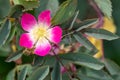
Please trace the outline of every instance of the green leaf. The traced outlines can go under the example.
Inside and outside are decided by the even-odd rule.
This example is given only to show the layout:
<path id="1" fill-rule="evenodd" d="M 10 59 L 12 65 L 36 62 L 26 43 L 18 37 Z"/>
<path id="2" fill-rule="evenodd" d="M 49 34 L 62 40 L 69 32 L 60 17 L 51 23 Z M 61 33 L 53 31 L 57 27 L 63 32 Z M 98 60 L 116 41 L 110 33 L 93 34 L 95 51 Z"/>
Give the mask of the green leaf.
<path id="1" fill-rule="evenodd" d="M 85 33 L 90 36 L 92 36 L 98 39 L 112 40 L 117 39 L 120 37 L 114 34 L 109 31 L 103 29 L 89 28 L 87 29 L 86 29 Z"/>
<path id="2" fill-rule="evenodd" d="M 16 70 L 14 69 L 10 71 L 6 77 L 6 80 L 15 80 L 15 74 Z"/>
<path id="3" fill-rule="evenodd" d="M 32 73 L 28 78 L 27 80 L 42 80 L 48 75 L 49 71 L 49 66 L 42 66 L 44 67 L 40 67 L 34 71 Z"/>
<path id="4" fill-rule="evenodd" d="M 80 43 L 84 46 L 89 50 L 93 52 L 94 55 L 97 51 L 98 51 L 94 45 L 85 37 L 80 33 L 76 33 L 72 35 L 74 36 L 74 38 Z"/>
<path id="5" fill-rule="evenodd" d="M 99 80 L 99 79 L 102 80 L 115 80 L 113 78 L 104 71 L 102 70 L 98 70 L 86 69 L 86 74 L 87 76 L 95 78 Z"/>
<path id="6" fill-rule="evenodd" d="M 27 10 L 30 10 L 39 6 L 39 0 L 31 0 L 33 1 L 29 0 L 13 0 L 14 4 L 16 5 L 20 5 L 25 6 L 23 7 Z"/>
<path id="7" fill-rule="evenodd" d="M 0 31 L 0 47 L 4 44 L 5 44 L 6 41 L 9 36 L 11 28 L 11 22 L 9 20 L 5 20 L 4 24 L 2 24 Z"/>
<path id="8" fill-rule="evenodd" d="M 71 80 L 78 80 L 80 79 L 74 78 Z"/>
<path id="9" fill-rule="evenodd" d="M 23 50 L 24 49 L 21 50 L 10 55 L 6 60 L 6 62 L 16 61 L 18 59 L 24 54 L 22 54 Z"/>
<path id="10" fill-rule="evenodd" d="M 10 43 L 8 42 L 12 41 L 12 38 L 13 40 L 17 27 L 16 29 L 17 26 L 13 27 L 12 26 L 10 33 L 10 34 L 6 42 L 6 43 Z"/>
<path id="11" fill-rule="evenodd" d="M 26 65 L 19 73 L 18 76 L 18 80 L 25 80 L 27 73 L 27 71 L 28 69 Z"/>
<path id="12" fill-rule="evenodd" d="M 110 0 L 94 0 L 97 4 L 98 6 L 104 14 L 105 15 L 110 18 L 112 15 L 112 4 Z"/>
<path id="13" fill-rule="evenodd" d="M 51 76 L 51 80 L 62 80 L 61 74 L 61 70 L 59 62 L 57 61 L 53 69 Z"/>
<path id="14" fill-rule="evenodd" d="M 11 7 L 10 8 L 10 4 L 9 0 L 0 0 L 0 18 L 2 18 L 8 15 L 8 13 Z"/>
<path id="15" fill-rule="evenodd" d="M 21 5 L 16 5 L 12 7 L 8 15 L 10 18 L 19 18 L 22 13 L 22 10 L 25 8 Z"/>
<path id="16" fill-rule="evenodd" d="M 69 54 L 64 54 L 60 55 L 60 58 L 63 59 L 67 60 L 79 65 L 91 68 L 97 70 L 99 70 L 103 68 L 104 66 L 105 65 L 98 60 L 91 56 L 87 54 L 81 53 L 67 53 Z"/>
<path id="17" fill-rule="evenodd" d="M 19 75 L 19 77 L 22 76 L 24 77 L 22 78 L 20 79 L 24 79 L 24 78 L 27 74 L 27 76 L 31 76 L 30 75 L 33 71 L 33 66 L 32 68 L 31 64 L 26 64 L 22 65 L 19 65 L 15 67 L 17 74 L 18 75 Z M 23 73 L 25 75 L 20 74 Z M 18 77 L 18 76 L 15 77 L 19 78 Z M 15 72 L 15 74 L 16 74 L 16 73 Z"/>
<path id="18" fill-rule="evenodd" d="M 76 9 L 77 5 L 77 0 L 69 0 L 65 1 L 63 4 L 62 3 L 60 7 L 53 18 L 52 19 L 52 24 L 55 25 L 60 24 L 66 21 L 72 17 Z"/>
<path id="19" fill-rule="evenodd" d="M 48 1 L 47 8 L 48 9 L 50 10 L 52 14 L 51 13 L 52 16 L 55 15 L 56 11 L 58 10 L 59 4 L 58 0 L 48 0 L 47 3 Z"/>
<path id="20" fill-rule="evenodd" d="M 9 72 L 6 78 L 6 80 L 16 80 L 16 78 L 19 80 L 25 80 L 26 75 L 28 75 L 29 76 L 32 72 L 32 66 L 30 64 L 27 64 L 23 65 L 17 65 L 14 69 Z M 16 75 L 17 75 L 17 76 L 16 77 Z"/>
<path id="21" fill-rule="evenodd" d="M 48 66 L 53 67 L 55 63 L 56 59 L 54 56 L 48 56 L 44 57 L 45 62 L 44 60 L 44 65 L 50 65 Z"/>
<path id="22" fill-rule="evenodd" d="M 78 10 L 74 15 L 74 17 L 72 21 L 68 30 L 74 29 L 73 28 L 73 26 L 78 16 L 79 12 Z"/>
<path id="23" fill-rule="evenodd" d="M 88 1 L 86 0 L 78 0 L 77 10 L 81 11 L 80 12 L 80 15 L 79 13 L 78 17 L 80 20 L 84 20 L 86 18 L 88 11 L 90 7 Z"/>
<path id="24" fill-rule="evenodd" d="M 115 79 L 113 80 L 120 80 L 120 73 L 119 73 L 116 75 L 111 76 Z"/>
<path id="25" fill-rule="evenodd" d="M 33 66 L 38 66 L 43 64 L 44 60 L 44 58 L 40 56 L 35 56 L 33 64 Z"/>
<path id="26" fill-rule="evenodd" d="M 114 62 L 108 59 L 105 59 L 104 62 L 105 66 L 111 75 L 115 75 L 119 73 L 120 73 L 120 66 L 119 66 Z"/>
<path id="27" fill-rule="evenodd" d="M 8 57 L 9 56 L 11 51 L 13 51 L 11 49 L 11 45 L 9 44 L 5 44 L 4 46 L 0 47 L 0 54 L 1 52 L 0 56 L 3 57 Z"/>
<path id="28" fill-rule="evenodd" d="M 2 23 L 3 23 L 4 19 L 5 18 L 0 18 L 0 27 Z"/>
<path id="29" fill-rule="evenodd" d="M 91 77 L 85 75 L 80 73 L 78 73 L 77 76 L 80 80 L 101 80 L 99 79 L 98 79 Z"/>
<path id="30" fill-rule="evenodd" d="M 82 22 L 82 23 L 77 25 L 77 28 L 78 26 L 80 27 L 75 30 L 77 31 L 80 31 L 81 30 L 89 27 L 96 23 L 97 23 L 98 20 L 96 19 L 88 19 L 90 20 L 86 20 Z"/>
<path id="31" fill-rule="evenodd" d="M 59 5 L 59 1 L 57 0 L 39 0 L 40 2 L 40 4 L 38 8 L 35 8 L 35 16 L 37 17 L 40 13 L 41 12 L 44 10 L 45 10 L 49 9 L 51 12 L 52 17 L 54 14 L 55 16 L 55 14 L 58 9 Z"/>
<path id="32" fill-rule="evenodd" d="M 49 73 L 44 80 L 50 80 L 51 78 L 51 74 Z"/>
<path id="33" fill-rule="evenodd" d="M 65 74 L 62 74 L 62 80 L 68 80 L 69 78 L 68 74 L 67 73 L 63 73 Z"/>

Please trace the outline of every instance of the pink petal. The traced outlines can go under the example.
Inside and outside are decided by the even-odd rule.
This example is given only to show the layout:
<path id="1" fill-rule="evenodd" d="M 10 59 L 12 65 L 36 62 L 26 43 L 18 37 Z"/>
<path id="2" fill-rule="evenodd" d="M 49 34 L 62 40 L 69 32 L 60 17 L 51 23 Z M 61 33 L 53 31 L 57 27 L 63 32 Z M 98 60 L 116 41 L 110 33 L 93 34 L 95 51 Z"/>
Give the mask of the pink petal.
<path id="1" fill-rule="evenodd" d="M 48 26 L 52 25 L 50 23 L 51 18 L 50 15 L 50 10 L 46 10 L 42 12 L 41 12 L 38 17 L 38 22 L 41 23 L 47 24 Z"/>
<path id="2" fill-rule="evenodd" d="M 37 22 L 34 16 L 28 13 L 24 13 L 22 16 L 21 21 L 22 28 L 26 31 L 28 31 L 29 32 L 36 24 L 37 26 Z"/>
<path id="3" fill-rule="evenodd" d="M 35 54 L 40 56 L 44 56 L 48 54 L 51 48 L 51 46 L 47 39 L 43 38 L 41 39 L 37 42 L 36 47 L 34 51 Z"/>
<path id="4" fill-rule="evenodd" d="M 72 72 L 76 72 L 77 70 L 76 71 L 76 66 L 74 64 L 70 64 L 70 67 Z"/>
<path id="5" fill-rule="evenodd" d="M 28 48 L 32 48 L 34 44 L 34 40 L 31 38 L 29 33 L 25 33 L 21 35 L 20 40 L 19 42 L 20 46 Z"/>
<path id="6" fill-rule="evenodd" d="M 61 41 L 62 35 L 62 29 L 58 26 L 56 26 L 52 28 L 48 30 L 48 31 L 50 35 L 51 36 L 47 37 L 50 41 L 56 44 L 57 44 Z"/>
<path id="7" fill-rule="evenodd" d="M 62 66 L 61 65 L 61 69 L 60 69 L 62 74 L 66 72 L 67 72 L 67 68 Z"/>

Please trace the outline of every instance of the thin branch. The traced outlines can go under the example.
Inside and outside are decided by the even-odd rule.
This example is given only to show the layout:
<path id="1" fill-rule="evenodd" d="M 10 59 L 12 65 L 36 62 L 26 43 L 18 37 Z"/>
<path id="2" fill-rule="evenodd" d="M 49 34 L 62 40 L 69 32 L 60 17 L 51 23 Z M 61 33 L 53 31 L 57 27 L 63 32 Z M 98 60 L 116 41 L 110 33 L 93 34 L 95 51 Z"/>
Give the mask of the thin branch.
<path id="1" fill-rule="evenodd" d="M 105 58 L 104 53 L 103 42 L 103 40 L 101 40 L 102 47 L 101 45 L 102 49 L 102 60 L 106 59 Z"/>
<path id="2" fill-rule="evenodd" d="M 73 20 L 68 30 L 71 30 L 74 24 L 77 17 L 78 17 L 79 11 L 77 11 Z"/>
<path id="3" fill-rule="evenodd" d="M 52 51 L 56 58 L 60 63 L 67 71 L 68 77 L 69 75 L 70 80 L 72 80 L 72 77 L 68 70 L 64 65 L 62 62 L 62 61 L 56 54 L 52 48 Z"/>
<path id="4" fill-rule="evenodd" d="M 99 21 L 96 27 L 97 28 L 98 28 L 102 27 L 103 23 L 103 16 L 101 11 L 96 3 L 92 0 L 88 0 L 89 3 L 93 8 L 96 12 L 99 19 Z M 104 59 L 104 51 L 102 50 L 102 59 Z M 103 50 L 103 41 L 102 43 L 102 48 Z"/>
<path id="5" fill-rule="evenodd" d="M 72 31 L 62 36 L 62 39 L 67 36 L 72 34 L 76 31 Z"/>
<path id="6" fill-rule="evenodd" d="M 102 27 L 103 23 L 103 16 L 101 11 L 98 6 L 99 5 L 95 5 L 97 4 L 92 0 L 88 0 L 89 3 L 93 8 L 96 12 L 99 19 L 99 21 L 96 27 L 97 28 L 98 28 Z"/>

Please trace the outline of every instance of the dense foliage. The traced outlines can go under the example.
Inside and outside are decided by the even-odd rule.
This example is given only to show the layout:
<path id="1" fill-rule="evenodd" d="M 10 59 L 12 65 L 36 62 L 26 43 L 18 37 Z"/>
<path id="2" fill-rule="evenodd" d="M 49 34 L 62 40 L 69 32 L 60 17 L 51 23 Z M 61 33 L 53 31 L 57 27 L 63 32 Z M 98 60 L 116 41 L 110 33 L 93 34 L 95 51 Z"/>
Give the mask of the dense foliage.
<path id="1" fill-rule="evenodd" d="M 114 56 L 120 52 L 119 49 L 120 46 L 118 44 L 120 43 L 119 38 L 120 31 L 117 30 L 120 30 L 119 25 L 120 27 L 119 18 L 120 20 L 119 14 L 120 12 L 119 7 L 120 1 L 118 0 L 0 0 L 0 56 L 0 80 L 120 80 L 120 66 L 110 59 L 111 58 L 117 61 L 120 61 L 119 57 L 114 57 L 110 55 L 114 53 Z M 21 23 L 21 18 L 24 13 L 28 13 L 33 15 L 37 18 L 41 12 L 45 11 L 46 10 L 50 10 L 52 19 L 51 20 L 51 25 L 54 26 L 58 26 L 62 29 L 62 33 L 61 42 L 58 43 L 60 44 L 51 44 L 51 49 L 48 54 L 48 55 L 43 56 L 37 55 L 31 50 L 35 48 L 30 49 L 25 47 L 20 46 L 20 42 L 19 44 L 21 34 L 27 32 L 23 30 Z M 103 40 L 109 40 L 104 42 L 106 43 L 103 46 Z M 116 30 L 118 35 L 115 34 Z M 113 41 L 110 40 L 115 40 Z M 110 41 L 109 43 L 107 42 Z M 111 49 L 113 48 L 114 50 Z"/>

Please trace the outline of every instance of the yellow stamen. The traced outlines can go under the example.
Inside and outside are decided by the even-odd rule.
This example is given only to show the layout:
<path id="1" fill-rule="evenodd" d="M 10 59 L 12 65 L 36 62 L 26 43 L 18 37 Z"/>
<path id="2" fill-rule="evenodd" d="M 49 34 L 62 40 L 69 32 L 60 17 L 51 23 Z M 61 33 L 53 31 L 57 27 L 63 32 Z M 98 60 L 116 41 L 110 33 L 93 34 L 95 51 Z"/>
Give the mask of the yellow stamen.
<path id="1" fill-rule="evenodd" d="M 45 28 L 39 28 L 37 32 L 37 33 L 40 37 L 44 37 L 46 33 L 47 32 Z"/>
<path id="2" fill-rule="evenodd" d="M 36 41 L 41 38 L 46 37 L 48 35 L 47 30 L 47 28 L 45 27 L 35 27 L 31 32 L 33 36 L 33 37 Z"/>

